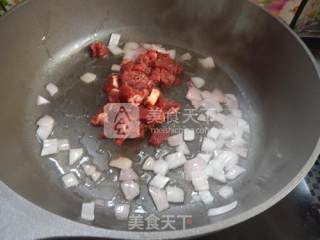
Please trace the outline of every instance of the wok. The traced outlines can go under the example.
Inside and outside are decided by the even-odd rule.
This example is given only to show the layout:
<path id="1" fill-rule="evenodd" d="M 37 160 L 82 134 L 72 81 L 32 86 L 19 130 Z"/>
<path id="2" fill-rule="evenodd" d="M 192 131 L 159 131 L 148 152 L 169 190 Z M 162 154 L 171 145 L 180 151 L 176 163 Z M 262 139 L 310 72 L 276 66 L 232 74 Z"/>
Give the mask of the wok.
<path id="1" fill-rule="evenodd" d="M 244 0 L 185 1 L 181 0 L 172 1 L 166 0 L 159 1 L 141 0 L 137 1 L 91 0 L 35 0 L 26 2 L 0 20 L 0 74 L 1 146 L 0 157 L 1 161 L 0 178 L 8 187 L 27 200 L 36 208 L 40 207 L 47 216 L 55 219 L 50 226 L 50 231 L 41 236 L 101 236 L 113 238 L 150 239 L 170 239 L 196 236 L 217 231 L 246 220 L 269 208 L 290 192 L 311 168 L 320 150 L 319 140 L 320 118 L 320 89 L 319 74 L 312 56 L 295 34 L 283 24 L 256 6 Z M 82 88 L 77 84 L 79 75 L 90 69 L 96 72 L 101 80 L 108 72 L 107 63 L 93 63 L 86 48 L 94 40 L 107 39 L 112 32 L 120 32 L 124 40 L 162 43 L 196 52 L 205 56 L 210 55 L 214 56 L 218 66 L 210 80 L 214 86 L 238 92 L 252 130 L 246 175 L 233 183 L 239 205 L 236 209 L 222 216 L 208 218 L 206 209 L 199 204 L 189 204 L 183 207 L 173 207 L 165 214 L 191 214 L 194 222 L 190 228 L 173 231 L 128 231 L 126 223 L 116 221 L 109 212 L 99 214 L 93 223 L 82 222 L 79 218 L 82 201 L 94 198 L 108 198 L 113 194 L 102 187 L 91 191 L 80 190 L 75 192 L 65 190 L 59 178 L 59 173 L 50 160 L 39 157 L 40 146 L 34 136 L 36 119 L 44 112 L 52 112 L 65 127 L 55 132 L 70 137 L 73 145 L 81 143 L 87 146 L 89 154 L 94 156 L 100 169 L 106 169 L 105 156 L 96 151 L 97 144 L 103 149 L 127 154 L 135 148 L 133 143 L 117 149 L 95 139 L 80 135 L 83 128 L 95 137 L 99 130 L 90 127 L 86 117 L 80 114 L 93 114 L 101 103 L 99 84 Z M 47 82 L 55 82 L 63 90 L 59 98 L 46 108 L 35 107 L 36 96 L 44 92 L 43 88 Z M 67 113 L 81 116 L 67 120 L 63 117 Z"/>

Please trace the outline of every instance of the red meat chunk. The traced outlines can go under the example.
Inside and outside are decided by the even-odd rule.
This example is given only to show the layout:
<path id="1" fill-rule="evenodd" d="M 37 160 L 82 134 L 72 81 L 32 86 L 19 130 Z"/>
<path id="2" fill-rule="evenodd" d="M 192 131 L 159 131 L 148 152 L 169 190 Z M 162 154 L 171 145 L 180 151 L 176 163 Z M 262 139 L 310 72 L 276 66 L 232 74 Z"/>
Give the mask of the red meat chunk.
<path id="1" fill-rule="evenodd" d="M 91 54 L 93 58 L 102 58 L 109 55 L 110 53 L 108 48 L 107 47 L 105 43 L 101 42 L 95 42 L 90 45 L 91 53 Z"/>

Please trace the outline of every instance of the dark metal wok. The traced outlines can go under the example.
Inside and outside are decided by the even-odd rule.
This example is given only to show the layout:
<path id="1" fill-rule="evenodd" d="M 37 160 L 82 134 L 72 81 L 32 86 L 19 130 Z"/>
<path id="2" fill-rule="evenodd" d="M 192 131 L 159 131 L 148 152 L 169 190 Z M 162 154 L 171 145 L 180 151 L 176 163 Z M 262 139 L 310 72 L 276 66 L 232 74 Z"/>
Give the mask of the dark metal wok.
<path id="1" fill-rule="evenodd" d="M 312 166 L 320 150 L 319 138 L 320 120 L 320 88 L 319 75 L 312 57 L 300 40 L 283 24 L 254 5 L 244 0 L 182 1 L 158 1 L 142 0 L 136 1 L 90 0 L 35 0 L 28 1 L 0 20 L 0 97 L 1 123 L 0 179 L 19 195 L 45 210 L 40 210 L 50 218 L 50 231 L 39 236 L 97 236 L 117 238 L 150 239 L 170 239 L 196 236 L 220 230 L 243 221 L 260 213 L 275 204 L 295 187 Z M 111 32 L 120 32 L 125 40 L 157 42 L 192 50 L 200 54 L 214 56 L 218 65 L 218 70 L 212 78 L 213 84 L 238 92 L 253 130 L 246 175 L 233 185 L 237 190 L 235 198 L 240 202 L 236 210 L 222 216 L 208 219 L 206 210 L 200 205 L 192 204 L 169 210 L 172 214 L 193 214 L 193 228 L 175 231 L 141 232 L 127 231 L 124 223 L 117 222 L 110 214 L 98 216 L 92 227 L 78 222 L 82 201 L 93 196 L 106 196 L 111 193 L 102 190 L 92 193 L 79 192 L 75 193 L 64 190 L 52 163 L 39 157 L 40 147 L 34 136 L 35 128 L 34 121 L 45 111 L 35 106 L 36 97 L 43 91 L 43 86 L 49 82 L 55 82 L 64 89 L 78 89 L 72 92 L 63 92 L 61 98 L 45 110 L 54 112 L 62 119 L 61 112 L 84 113 L 91 114 L 97 110 L 99 101 L 95 95 L 100 87 L 82 89 L 77 87 L 78 75 L 91 67 L 89 54 L 84 48 L 95 39 L 107 39 Z M 92 150 L 91 154 L 99 159 L 94 142 L 91 146 L 89 139 L 78 139 L 79 132 L 72 132 L 65 127 L 65 133 L 74 137 L 72 144 L 82 143 Z M 69 124 L 81 129 L 87 128 L 93 136 L 99 131 L 89 127 L 86 120 L 78 121 L 70 120 Z M 101 78 L 107 74 L 108 66 L 96 65 L 96 71 Z M 106 168 L 106 164 L 100 160 L 100 168 Z M 131 151 L 127 145 L 122 151 Z M 67 99 L 78 100 L 72 102 Z"/>

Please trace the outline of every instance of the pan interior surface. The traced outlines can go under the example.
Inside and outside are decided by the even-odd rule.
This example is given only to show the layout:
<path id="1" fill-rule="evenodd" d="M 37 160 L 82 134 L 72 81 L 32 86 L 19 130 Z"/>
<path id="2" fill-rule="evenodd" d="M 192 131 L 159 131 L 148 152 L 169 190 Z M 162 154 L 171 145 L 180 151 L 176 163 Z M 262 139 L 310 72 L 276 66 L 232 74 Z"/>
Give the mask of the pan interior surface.
<path id="1" fill-rule="evenodd" d="M 4 114 L 0 119 L 2 136 L 0 156 L 1 162 L 0 179 L 19 194 L 42 208 L 59 215 L 80 222 L 81 202 L 96 199 L 103 199 L 110 205 L 114 204 L 113 196 L 119 194 L 113 180 L 116 174 L 109 169 L 107 164 L 110 157 L 122 154 L 132 157 L 136 155 L 141 148 L 146 149 L 146 143 L 127 142 L 121 149 L 109 141 L 102 141 L 96 138 L 101 130 L 90 126 L 89 119 L 103 104 L 102 84 L 110 69 L 111 62 L 107 60 L 92 60 L 86 47 L 95 40 L 107 40 L 112 32 L 121 33 L 123 42 L 130 41 L 159 43 L 178 49 L 178 53 L 192 52 L 194 56 L 214 56 L 218 68 L 206 76 L 208 88 L 218 87 L 227 92 L 235 93 L 240 99 L 240 103 L 252 130 L 250 142 L 249 156 L 245 164 L 247 170 L 245 175 L 231 184 L 236 192 L 234 197 L 240 204 L 233 212 L 214 218 L 208 218 L 206 208 L 200 203 L 192 203 L 182 206 L 174 206 L 162 214 L 169 215 L 192 215 L 193 222 L 190 228 L 209 227 L 204 231 L 215 231 L 243 220 L 260 212 L 273 203 L 274 196 L 286 190 L 291 190 L 297 182 L 297 177 L 311 167 L 314 159 L 309 159 L 318 141 L 320 114 L 316 104 L 320 99 L 320 86 L 317 72 L 312 61 L 302 46 L 285 27 L 256 7 L 244 1 L 221 0 L 211 1 L 134 1 L 110 1 L 94 0 L 44 1 L 36 0 L 28 2 L 0 21 L 3 36 L 0 40 L 1 52 L 6 57 L 0 59 L 0 93 L 2 97 L 0 108 Z M 85 147 L 88 155 L 92 156 L 98 167 L 106 173 L 107 180 L 96 188 L 84 187 L 73 191 L 65 190 L 60 179 L 61 174 L 55 166 L 55 159 L 65 168 L 67 156 L 63 153 L 54 159 L 40 157 L 40 146 L 35 137 L 35 121 L 44 113 L 52 114 L 58 123 L 54 136 L 70 138 L 71 146 Z M 114 230 L 127 230 L 127 223 L 116 221 L 111 210 L 97 209 L 96 220 L 91 225 Z M 44 86 L 50 82 L 56 83 L 61 91 L 48 107 L 40 108 L 35 106 L 37 96 L 44 93 Z M 79 76 L 88 71 L 96 73 L 98 77 L 97 83 L 88 86 L 80 82 Z M 187 89 L 183 86 L 172 89 L 168 94 L 178 100 L 183 100 Z M 139 205 L 149 212 L 156 212 L 150 199 L 140 199 Z M 133 210 L 139 213 L 141 207 Z M 192 72 L 201 70 L 191 68 Z M 152 153 L 151 147 L 147 152 Z M 148 191 L 143 187 L 142 192 Z"/>

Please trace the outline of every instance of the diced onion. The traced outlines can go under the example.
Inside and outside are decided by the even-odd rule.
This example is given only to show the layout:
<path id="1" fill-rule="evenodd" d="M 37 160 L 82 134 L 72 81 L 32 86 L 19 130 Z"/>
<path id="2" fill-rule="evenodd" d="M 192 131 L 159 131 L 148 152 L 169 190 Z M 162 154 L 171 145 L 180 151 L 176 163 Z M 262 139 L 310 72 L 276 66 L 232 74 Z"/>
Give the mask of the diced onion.
<path id="1" fill-rule="evenodd" d="M 112 33 L 109 40 L 108 46 L 114 45 L 116 46 L 118 45 L 120 41 L 121 35 L 117 33 Z"/>
<path id="2" fill-rule="evenodd" d="M 183 142 L 183 138 L 182 134 L 179 134 L 175 135 L 168 137 L 167 141 L 168 141 L 169 146 L 170 146 L 174 147 L 179 145 Z"/>
<path id="3" fill-rule="evenodd" d="M 216 148 L 216 143 L 212 140 L 206 137 L 203 140 L 201 147 L 201 151 L 208 153 L 213 152 Z"/>
<path id="4" fill-rule="evenodd" d="M 55 154 L 58 152 L 58 139 L 45 139 L 43 142 L 43 148 L 42 146 L 41 156 L 45 156 Z"/>
<path id="5" fill-rule="evenodd" d="M 181 62 L 186 61 L 187 61 L 192 59 L 192 55 L 188 52 L 186 53 L 185 53 L 182 55 L 181 55 L 179 59 L 181 60 L 179 61 L 183 61 Z"/>
<path id="6" fill-rule="evenodd" d="M 158 159 L 160 160 L 155 161 L 153 168 L 153 170 L 156 174 L 160 174 L 164 176 L 167 174 L 168 170 L 168 163 L 162 159 Z"/>
<path id="7" fill-rule="evenodd" d="M 199 64 L 204 68 L 208 69 L 212 69 L 216 66 L 215 65 L 214 61 L 212 57 L 208 57 L 206 58 L 202 58 L 198 59 Z"/>
<path id="8" fill-rule="evenodd" d="M 197 119 L 198 121 L 202 122 L 206 122 L 207 120 L 206 116 L 204 114 L 200 114 Z"/>
<path id="9" fill-rule="evenodd" d="M 115 45 L 109 45 L 108 48 L 113 55 L 119 55 L 123 54 L 123 50 L 119 47 Z"/>
<path id="10" fill-rule="evenodd" d="M 220 196 L 224 198 L 225 199 L 227 199 L 231 197 L 232 195 L 233 197 L 234 192 L 232 187 L 228 186 L 224 186 L 220 188 L 218 192 Z"/>
<path id="11" fill-rule="evenodd" d="M 238 164 L 239 160 L 239 158 L 237 154 L 231 151 L 221 151 L 217 156 L 215 160 L 218 161 L 220 161 L 223 167 L 224 168 L 229 169 L 235 165 Z"/>
<path id="12" fill-rule="evenodd" d="M 44 140 L 48 138 L 51 134 L 54 126 L 53 125 L 49 126 L 51 125 L 41 125 L 43 126 L 39 126 L 36 132 L 36 135 L 42 140 Z"/>
<path id="13" fill-rule="evenodd" d="M 183 133 L 183 137 L 184 141 L 193 141 L 195 138 L 195 130 L 193 129 L 185 128 Z"/>
<path id="14" fill-rule="evenodd" d="M 83 165 L 82 166 L 82 167 L 84 171 L 87 176 L 90 176 L 96 172 L 96 166 L 89 164 L 85 164 Z"/>
<path id="15" fill-rule="evenodd" d="M 150 185 L 161 189 L 165 187 L 165 185 L 169 182 L 170 178 L 163 176 L 159 174 L 158 174 L 150 181 Z"/>
<path id="16" fill-rule="evenodd" d="M 231 203 L 217 208 L 212 208 L 208 210 L 208 216 L 215 216 L 219 215 L 224 214 L 236 208 L 238 204 L 238 203 L 239 202 L 235 201 Z"/>
<path id="17" fill-rule="evenodd" d="M 121 183 L 121 188 L 123 192 L 126 199 L 130 201 L 131 200 L 132 200 L 139 195 L 140 191 L 140 189 L 139 184 L 134 181 L 130 180 L 132 181 L 126 181 Z"/>
<path id="18" fill-rule="evenodd" d="M 229 180 L 233 180 L 240 176 L 244 171 L 245 173 L 245 169 L 237 165 L 236 165 L 232 167 L 227 171 L 226 176 L 226 178 Z"/>
<path id="19" fill-rule="evenodd" d="M 125 44 L 123 48 L 124 51 L 126 52 L 138 49 L 140 46 L 138 43 L 134 42 L 129 42 L 125 43 Z"/>
<path id="20" fill-rule="evenodd" d="M 79 160 L 80 160 L 80 159 L 82 156 L 84 152 L 83 148 L 77 148 L 75 149 L 70 149 L 69 154 L 69 165 L 72 165 Z"/>
<path id="21" fill-rule="evenodd" d="M 200 90 L 196 88 L 192 85 L 193 86 L 190 86 L 187 93 L 186 98 L 187 99 L 191 101 L 194 100 L 201 101 L 202 99 L 201 95 L 201 91 L 198 91 Z"/>
<path id="22" fill-rule="evenodd" d="M 142 167 L 143 170 L 149 170 L 153 171 L 154 170 L 154 166 L 155 162 L 154 158 L 150 156 L 150 157 L 147 158 L 144 163 Z"/>
<path id="23" fill-rule="evenodd" d="M 96 171 L 91 175 L 91 179 L 95 182 L 96 182 L 101 178 L 102 174 L 101 172 L 97 171 Z"/>
<path id="24" fill-rule="evenodd" d="M 226 183 L 226 178 L 223 170 L 219 170 L 215 168 L 214 168 L 211 166 L 207 166 L 207 169 L 206 167 L 205 172 L 208 177 L 212 177 L 214 179 L 222 183 Z"/>
<path id="25" fill-rule="evenodd" d="M 186 143 L 183 141 L 184 142 L 180 143 L 180 145 L 176 147 L 176 151 L 178 152 L 182 152 L 183 154 L 188 155 L 190 154 L 190 151 Z"/>
<path id="26" fill-rule="evenodd" d="M 207 175 L 202 172 L 192 172 L 192 183 L 196 191 L 204 191 L 209 190 L 209 183 L 207 177 Z"/>
<path id="27" fill-rule="evenodd" d="M 235 95 L 231 94 L 226 94 L 225 97 L 224 102 L 226 106 L 230 109 L 237 109 L 239 108 L 239 104 L 237 99 Z"/>
<path id="28" fill-rule="evenodd" d="M 37 99 L 37 106 L 46 105 L 50 103 L 50 101 L 45 98 L 41 96 L 38 96 Z"/>
<path id="29" fill-rule="evenodd" d="M 110 161 L 109 166 L 121 169 L 127 169 L 132 167 L 132 160 L 128 159 L 130 158 L 122 157 L 120 157 L 114 160 Z"/>
<path id="30" fill-rule="evenodd" d="M 151 186 L 149 188 L 149 192 L 152 198 L 155 205 L 159 212 L 160 212 L 170 207 L 167 199 L 166 192 L 167 191 Z"/>
<path id="31" fill-rule="evenodd" d="M 223 92 L 219 89 L 215 88 L 212 92 L 213 99 L 218 102 L 221 103 L 225 101 L 225 96 Z"/>
<path id="32" fill-rule="evenodd" d="M 166 193 L 168 202 L 177 203 L 183 203 L 184 201 L 184 192 L 181 188 L 174 186 L 168 186 L 166 189 Z"/>
<path id="33" fill-rule="evenodd" d="M 126 169 L 121 169 L 119 179 L 120 181 L 124 181 L 137 180 L 138 178 L 138 176 L 132 168 L 128 168 Z"/>
<path id="34" fill-rule="evenodd" d="M 89 84 L 95 81 L 97 77 L 95 74 L 89 72 L 87 73 L 86 73 L 80 77 L 80 80 L 87 84 Z"/>
<path id="35" fill-rule="evenodd" d="M 116 204 L 115 207 L 115 216 L 117 220 L 123 221 L 128 219 L 130 211 L 130 205 L 128 204 Z"/>
<path id="36" fill-rule="evenodd" d="M 51 116 L 47 115 L 46 115 L 42 117 L 37 121 L 36 125 L 39 126 L 49 126 L 54 125 L 55 121 Z"/>
<path id="37" fill-rule="evenodd" d="M 69 140 L 67 139 L 58 139 L 58 151 L 68 151 L 70 148 Z"/>
<path id="38" fill-rule="evenodd" d="M 211 191 L 199 191 L 199 195 L 204 204 L 208 205 L 212 203 L 214 199 L 214 198 L 210 192 Z"/>
<path id="39" fill-rule="evenodd" d="M 46 89 L 50 96 L 53 96 L 57 94 L 58 92 L 58 88 L 55 84 L 51 83 L 50 83 L 46 85 Z"/>
<path id="40" fill-rule="evenodd" d="M 197 157 L 191 160 L 188 160 L 184 165 L 184 171 L 185 175 L 184 176 L 186 181 L 191 181 L 192 177 L 192 173 L 195 172 L 203 172 L 206 167 L 207 166 L 206 161 L 199 157 Z"/>
<path id="41" fill-rule="evenodd" d="M 94 202 L 90 202 L 88 203 L 83 203 L 82 205 L 81 218 L 88 221 L 93 221 L 95 217 L 94 212 L 95 208 L 95 204 Z"/>
<path id="42" fill-rule="evenodd" d="M 174 60 L 176 57 L 176 50 L 174 49 L 170 49 L 172 50 L 168 50 L 167 53 L 170 57 L 170 58 Z"/>
<path id="43" fill-rule="evenodd" d="M 119 72 L 121 70 L 121 66 L 117 64 L 113 64 L 111 67 L 111 71 Z"/>
<path id="44" fill-rule="evenodd" d="M 174 169 L 179 167 L 183 165 L 186 161 L 186 159 L 183 153 L 181 152 L 175 152 L 177 153 L 173 153 L 166 156 L 165 160 L 167 161 L 169 169 Z"/>
<path id="45" fill-rule="evenodd" d="M 191 77 L 191 80 L 195 87 L 198 88 L 202 88 L 205 84 L 205 80 L 203 78 L 197 77 Z"/>
<path id="46" fill-rule="evenodd" d="M 62 180 L 64 184 L 65 188 L 68 188 L 77 186 L 79 183 L 79 182 L 75 174 L 71 172 L 69 173 L 68 173 L 63 176 L 62 175 Z"/>
<path id="47" fill-rule="evenodd" d="M 214 140 L 217 140 L 220 135 L 221 132 L 219 131 L 221 130 L 214 127 L 212 128 L 208 131 L 207 136 L 208 137 Z"/>
<path id="48" fill-rule="evenodd" d="M 203 159 L 204 161 L 208 163 L 210 160 L 212 156 L 212 154 L 210 153 L 200 153 L 195 157 Z"/>

